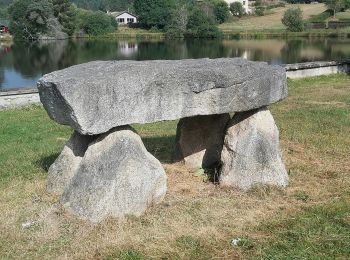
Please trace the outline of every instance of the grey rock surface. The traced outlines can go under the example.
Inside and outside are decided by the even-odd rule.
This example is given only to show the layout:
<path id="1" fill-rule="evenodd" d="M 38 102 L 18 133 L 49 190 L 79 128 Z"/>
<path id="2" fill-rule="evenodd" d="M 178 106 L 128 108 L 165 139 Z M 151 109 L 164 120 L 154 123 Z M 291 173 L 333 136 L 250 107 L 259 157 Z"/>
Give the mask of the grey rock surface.
<path id="1" fill-rule="evenodd" d="M 195 169 L 198 168 L 204 168 L 216 165 L 220 163 L 220 158 L 223 145 L 226 126 L 230 118 L 230 114 L 222 114 L 220 115 L 197 116 L 188 118 L 184 118 L 180 120 L 177 127 L 176 144 L 174 158 L 175 161 L 183 161 L 188 166 Z"/>
<path id="2" fill-rule="evenodd" d="M 59 195 L 63 194 L 65 188 L 69 183 L 78 168 L 87 149 L 89 144 L 94 140 L 94 136 L 83 136 L 76 132 L 74 132 L 64 147 L 61 153 L 55 161 L 50 167 L 48 173 L 47 192 L 54 194 Z"/>
<path id="3" fill-rule="evenodd" d="M 132 215 L 139 216 L 144 213 L 148 206 L 161 202 L 165 195 L 167 187 L 166 184 L 166 174 L 159 161 L 155 158 L 147 151 L 142 142 L 140 137 L 129 127 L 115 128 L 110 132 L 100 136 L 93 142 L 89 146 L 74 176 L 69 184 L 65 189 L 61 201 L 65 208 L 76 215 L 94 222 L 98 222 L 109 216 L 114 217 L 122 217 L 128 215 Z"/>
<path id="4" fill-rule="evenodd" d="M 262 62 L 252 62 L 237 58 L 216 59 L 179 60 L 171 61 L 164 60 L 158 61 L 97 61 L 79 65 L 45 75 L 38 81 L 38 85 L 41 101 L 51 118 L 61 124 L 70 125 L 78 132 L 91 135 L 103 133 L 115 127 L 135 123 L 148 123 L 166 120 L 172 120 L 199 115 L 209 115 L 252 110 L 279 101 L 287 96 L 287 85 L 285 69 L 279 66 L 272 66 Z"/>
<path id="5" fill-rule="evenodd" d="M 272 185 L 284 187 L 288 185 L 288 176 L 282 158 L 279 143 L 279 133 L 269 109 L 263 108 L 261 109 L 252 111 L 237 113 L 229 123 L 224 142 L 224 145 L 221 157 L 222 165 L 220 176 L 220 183 L 222 186 L 237 187 L 246 190 L 256 185 Z"/>

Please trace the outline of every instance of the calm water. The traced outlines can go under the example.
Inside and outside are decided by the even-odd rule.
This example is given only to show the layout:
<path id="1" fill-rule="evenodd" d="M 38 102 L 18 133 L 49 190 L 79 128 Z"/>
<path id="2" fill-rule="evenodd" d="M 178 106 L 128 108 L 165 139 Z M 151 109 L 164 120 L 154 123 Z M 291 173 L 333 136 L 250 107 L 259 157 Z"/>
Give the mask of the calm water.
<path id="1" fill-rule="evenodd" d="M 67 41 L 59 41 L 31 44 L 18 43 L 11 45 L 0 44 L 0 90 L 18 88 L 33 87 L 41 76 L 47 73 L 77 64 L 95 60 L 118 60 L 127 59 L 138 60 L 161 59 L 177 59 L 196 58 L 241 57 L 251 60 L 268 62 L 272 64 L 293 63 L 320 60 L 333 60 L 350 58 L 350 39 L 269 39 L 267 40 L 201 40 L 179 41 L 92 41 L 85 40 Z"/>

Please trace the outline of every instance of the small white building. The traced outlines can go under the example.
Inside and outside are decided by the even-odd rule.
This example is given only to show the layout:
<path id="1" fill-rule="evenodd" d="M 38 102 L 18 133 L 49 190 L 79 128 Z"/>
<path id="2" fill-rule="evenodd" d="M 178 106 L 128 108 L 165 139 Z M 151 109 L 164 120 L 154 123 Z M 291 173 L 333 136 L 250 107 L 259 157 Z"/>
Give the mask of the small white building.
<path id="1" fill-rule="evenodd" d="M 107 12 L 108 14 L 114 16 L 117 21 L 119 25 L 126 25 L 130 23 L 137 23 L 137 16 L 134 15 L 126 11 L 121 11 L 123 12 Z"/>
<path id="2" fill-rule="evenodd" d="M 251 8 L 249 6 L 249 0 L 225 0 L 228 4 L 229 5 L 234 2 L 240 2 L 242 5 L 245 11 L 245 13 L 250 14 L 251 12 Z"/>

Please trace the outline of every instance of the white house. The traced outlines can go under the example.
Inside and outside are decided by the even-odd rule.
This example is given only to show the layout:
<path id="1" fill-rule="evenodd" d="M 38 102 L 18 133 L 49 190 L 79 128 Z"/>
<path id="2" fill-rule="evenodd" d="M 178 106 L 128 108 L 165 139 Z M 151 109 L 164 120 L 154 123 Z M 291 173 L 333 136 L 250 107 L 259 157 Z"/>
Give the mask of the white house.
<path id="1" fill-rule="evenodd" d="M 240 2 L 242 5 L 246 13 L 249 14 L 251 13 L 251 10 L 249 6 L 249 0 L 225 0 L 228 4 L 229 5 L 234 2 Z"/>
<path id="2" fill-rule="evenodd" d="M 108 14 L 114 16 L 117 21 L 119 25 L 121 25 L 125 24 L 125 25 L 129 23 L 137 23 L 137 17 L 134 15 L 126 11 L 121 11 L 123 12 L 107 12 Z"/>

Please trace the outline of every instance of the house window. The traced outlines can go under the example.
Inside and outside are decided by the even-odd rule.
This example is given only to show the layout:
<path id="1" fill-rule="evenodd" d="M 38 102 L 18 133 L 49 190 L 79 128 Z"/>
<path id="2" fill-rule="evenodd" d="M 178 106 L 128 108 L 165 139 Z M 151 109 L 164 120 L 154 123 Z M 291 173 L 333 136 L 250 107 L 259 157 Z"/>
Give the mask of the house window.
<path id="1" fill-rule="evenodd" d="M 134 18 L 127 18 L 127 22 L 130 23 L 134 23 Z"/>
<path id="2" fill-rule="evenodd" d="M 124 23 L 125 21 L 125 19 L 123 18 L 119 18 L 117 19 L 118 23 Z"/>
<path id="3" fill-rule="evenodd" d="M 243 5 L 247 4 L 246 3 L 246 1 L 243 1 Z"/>

